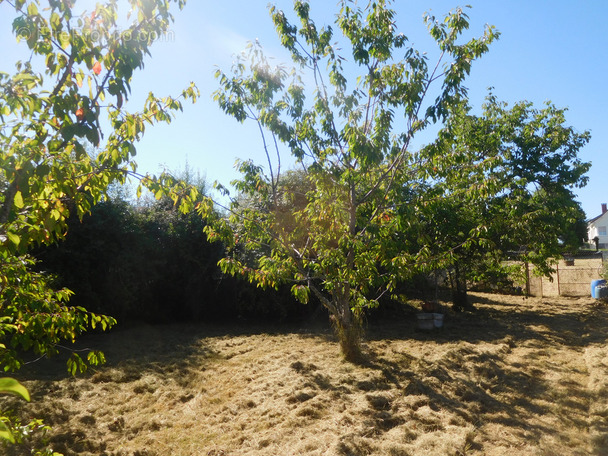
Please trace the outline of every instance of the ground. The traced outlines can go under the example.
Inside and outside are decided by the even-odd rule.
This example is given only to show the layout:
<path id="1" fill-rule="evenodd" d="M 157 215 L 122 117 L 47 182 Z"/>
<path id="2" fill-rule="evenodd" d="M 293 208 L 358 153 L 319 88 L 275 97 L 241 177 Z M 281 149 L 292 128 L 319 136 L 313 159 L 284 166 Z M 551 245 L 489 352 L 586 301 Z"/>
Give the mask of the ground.
<path id="1" fill-rule="evenodd" d="M 131 328 L 86 338 L 83 343 L 105 350 L 109 365 L 78 379 L 69 378 L 58 361 L 43 361 L 29 365 L 17 375 L 33 393 L 33 402 L 21 407 L 22 416 L 42 416 L 52 427 L 50 446 L 66 455 L 149 456 L 171 455 L 190 456 L 334 455 L 338 456 L 383 455 L 608 455 L 608 307 L 589 298 L 525 298 L 473 293 L 476 312 L 447 315 L 443 329 L 424 332 L 417 330 L 413 316 L 368 324 L 365 348 L 370 361 L 361 367 L 343 361 L 329 329 L 240 329 L 193 325 Z M 25 445 L 14 454 L 28 454 Z"/>

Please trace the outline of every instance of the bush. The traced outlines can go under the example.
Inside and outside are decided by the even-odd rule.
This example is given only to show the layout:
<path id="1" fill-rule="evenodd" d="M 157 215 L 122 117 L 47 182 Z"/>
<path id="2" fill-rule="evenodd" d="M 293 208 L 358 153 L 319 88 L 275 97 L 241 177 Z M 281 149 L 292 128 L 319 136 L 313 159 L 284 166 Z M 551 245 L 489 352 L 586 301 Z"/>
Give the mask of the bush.
<path id="1" fill-rule="evenodd" d="M 222 244 L 208 242 L 203 231 L 205 223 L 196 213 L 184 215 L 174 210 L 171 202 L 163 201 L 136 206 L 119 198 L 100 203 L 92 208 L 91 213 L 81 221 L 76 218 L 70 219 L 68 234 L 63 242 L 36 252 L 42 268 L 58 277 L 58 284 L 75 292 L 72 303 L 95 312 L 111 315 L 123 322 L 142 322 L 155 323 L 185 321 L 226 321 L 233 320 L 260 321 L 291 321 L 303 319 L 314 311 L 314 304 L 308 307 L 297 304 L 286 287 L 277 291 L 264 291 L 245 281 L 223 275 L 216 264 L 225 254 Z"/>

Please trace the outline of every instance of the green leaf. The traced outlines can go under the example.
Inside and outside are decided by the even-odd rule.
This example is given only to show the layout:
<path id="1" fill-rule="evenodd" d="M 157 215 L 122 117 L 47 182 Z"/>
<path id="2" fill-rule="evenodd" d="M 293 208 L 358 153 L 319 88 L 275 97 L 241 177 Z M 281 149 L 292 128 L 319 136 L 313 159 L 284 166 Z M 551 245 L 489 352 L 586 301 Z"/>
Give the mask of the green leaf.
<path id="1" fill-rule="evenodd" d="M 38 9 L 36 4 L 34 3 L 30 3 L 28 6 L 28 15 L 30 16 L 34 16 L 38 15 Z"/>
<path id="2" fill-rule="evenodd" d="M 12 244 L 16 247 L 18 247 L 20 243 L 20 237 L 16 234 L 12 232 L 8 232 L 7 235 L 8 238 L 11 244 Z"/>
<path id="3" fill-rule="evenodd" d="M 17 191 L 14 198 L 14 204 L 17 209 L 21 209 L 24 207 L 24 203 L 22 193 L 19 191 Z"/>
<path id="4" fill-rule="evenodd" d="M 16 380 L 12 378 L 8 377 L 0 378 L 0 393 L 14 394 L 22 398 L 27 401 L 30 401 L 30 396 L 28 390 L 23 386 Z"/>
<path id="5" fill-rule="evenodd" d="M 0 439 L 8 441 L 14 444 L 15 440 L 13 435 L 10 430 L 3 421 L 0 420 Z"/>
<path id="6" fill-rule="evenodd" d="M 307 304 L 309 299 L 309 291 L 307 287 L 302 285 L 296 285 L 292 286 L 291 291 L 293 295 L 299 302 L 303 304 Z"/>
<path id="7" fill-rule="evenodd" d="M 61 22 L 61 19 L 60 15 L 56 12 L 51 13 L 50 22 L 53 28 L 56 29 L 60 26 Z"/>

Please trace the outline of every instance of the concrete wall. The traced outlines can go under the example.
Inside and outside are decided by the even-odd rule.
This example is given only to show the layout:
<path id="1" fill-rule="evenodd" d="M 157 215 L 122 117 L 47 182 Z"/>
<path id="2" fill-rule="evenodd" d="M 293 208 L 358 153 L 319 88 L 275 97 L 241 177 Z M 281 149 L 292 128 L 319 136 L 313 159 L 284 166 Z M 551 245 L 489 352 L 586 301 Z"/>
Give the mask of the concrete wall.
<path id="1" fill-rule="evenodd" d="M 529 273 L 530 294 L 533 296 L 548 297 L 555 296 L 590 296 L 590 285 L 593 280 L 600 279 L 603 266 L 602 260 L 598 258 L 592 259 L 575 259 L 573 264 L 567 264 L 565 261 L 561 260 L 556 267 L 556 272 L 551 276 L 552 280 L 546 277 L 539 277 L 535 276 L 531 265 Z"/>

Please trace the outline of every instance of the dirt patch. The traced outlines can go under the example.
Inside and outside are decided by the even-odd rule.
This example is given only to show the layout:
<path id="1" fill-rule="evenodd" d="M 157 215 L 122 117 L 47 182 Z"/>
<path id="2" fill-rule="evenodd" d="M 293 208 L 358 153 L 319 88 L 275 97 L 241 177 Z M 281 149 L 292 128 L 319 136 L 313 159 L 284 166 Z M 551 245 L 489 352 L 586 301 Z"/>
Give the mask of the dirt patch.
<path id="1" fill-rule="evenodd" d="M 380 455 L 600 455 L 608 452 L 608 360 L 607 328 L 608 310 L 587 298 L 523 298 L 474 293 L 476 312 L 447 315 L 443 329 L 429 332 L 417 331 L 414 318 L 367 327 L 368 363 L 359 367 L 343 361 L 329 329 L 282 331 L 251 329 L 238 331 L 199 326 L 144 327 L 86 338 L 83 343 L 105 350 L 109 364 L 84 378 L 68 379 L 59 361 L 36 363 L 18 374 L 34 394 L 33 402 L 19 408 L 23 417 L 42 416 L 53 428 L 50 445 L 67 456 L 245 455 L 326 455 L 345 456 Z M 27 448 L 23 447 L 10 454 L 27 454 Z"/>

